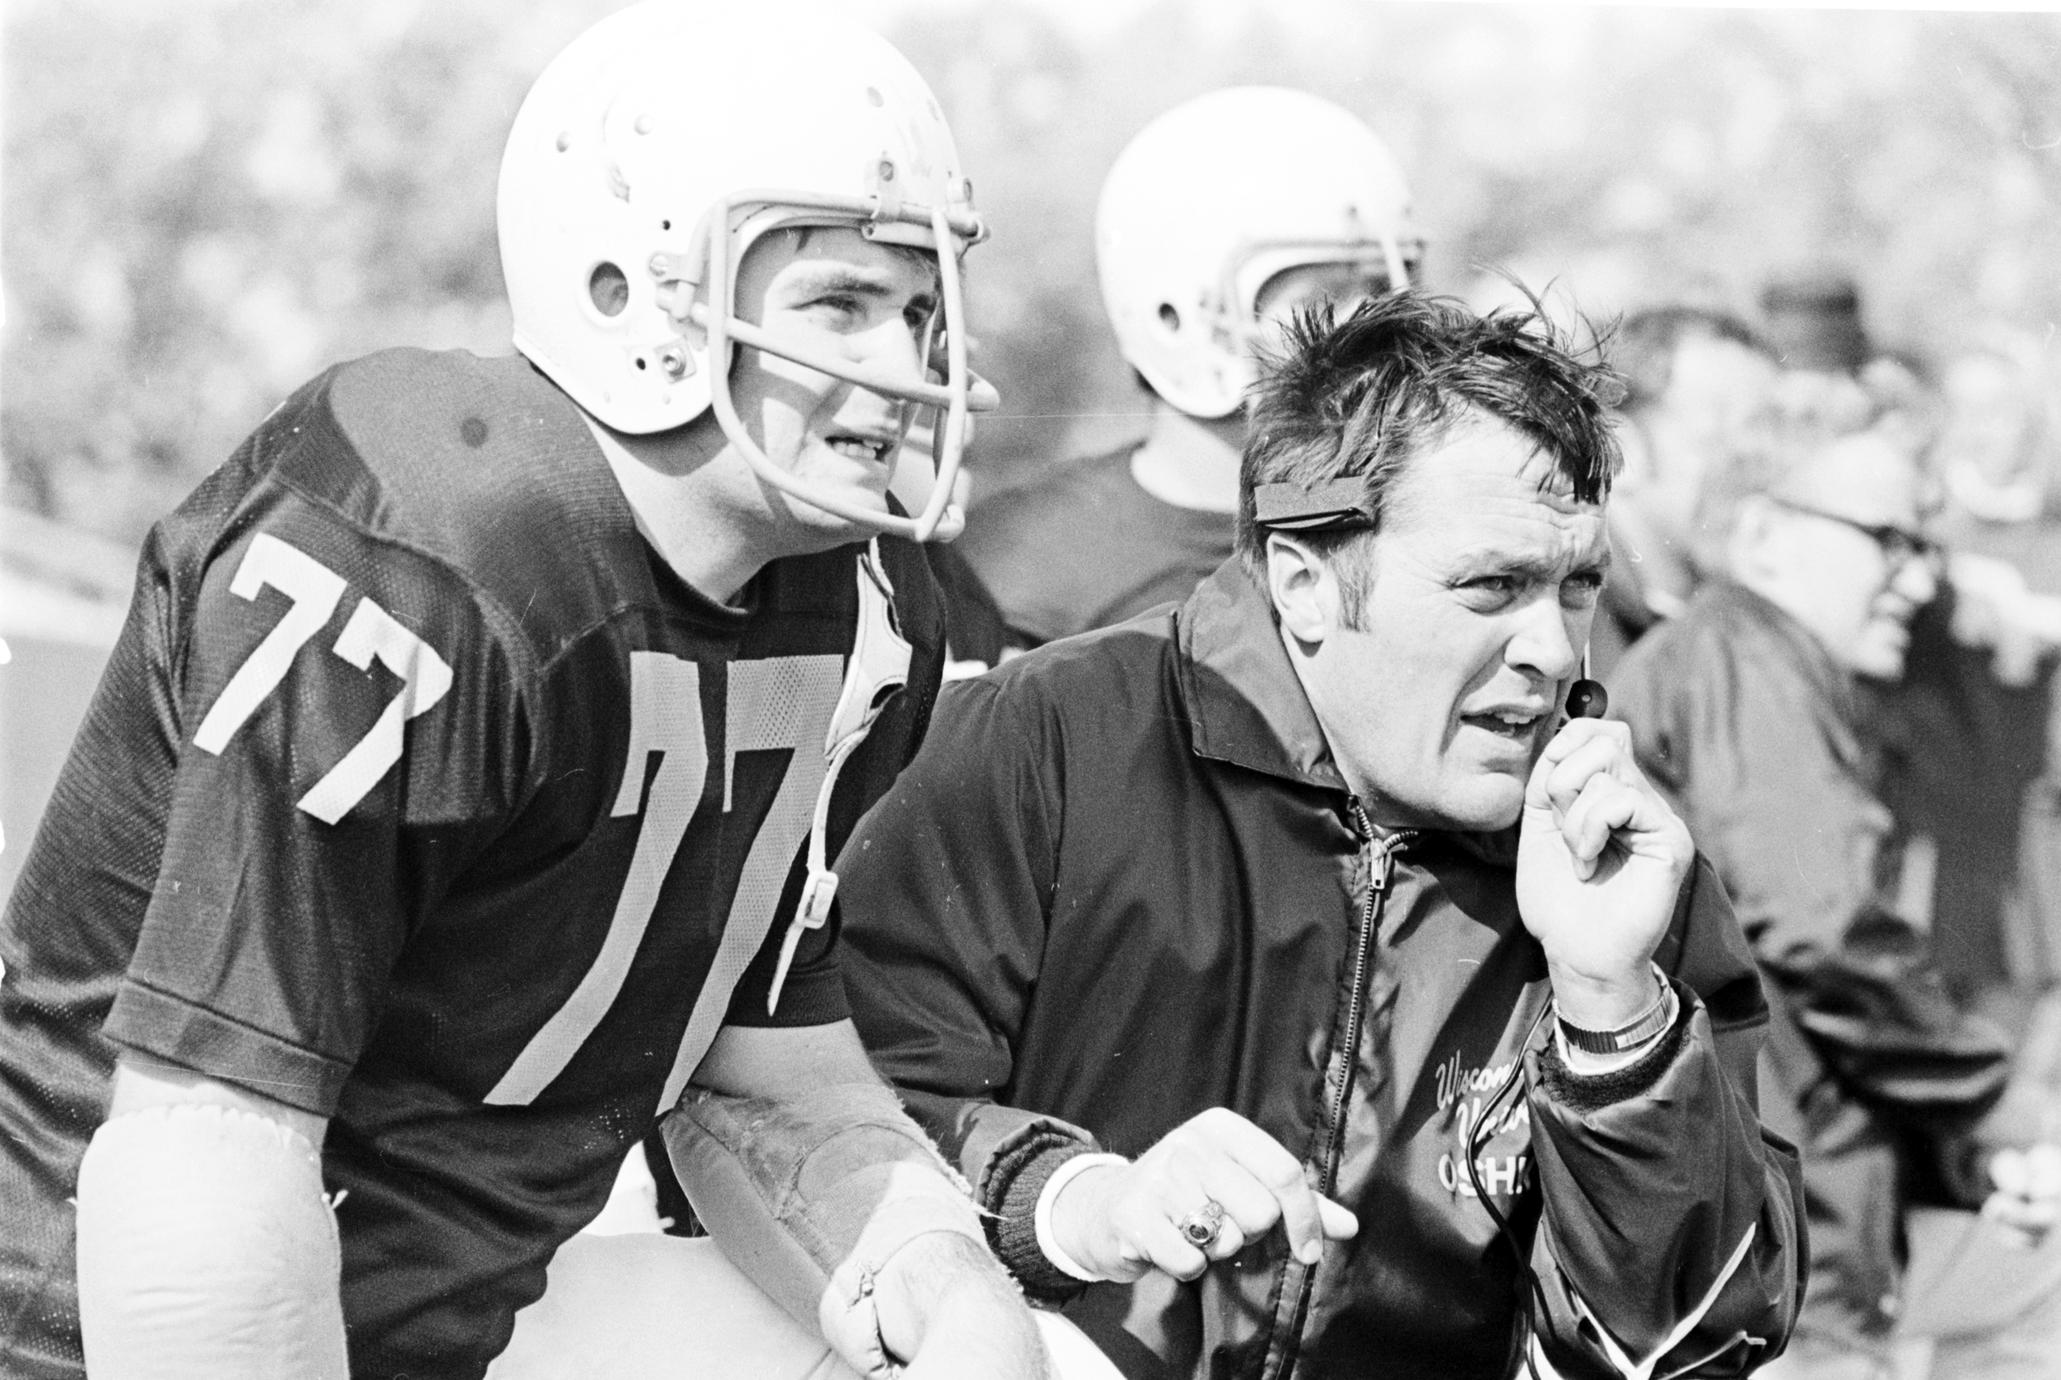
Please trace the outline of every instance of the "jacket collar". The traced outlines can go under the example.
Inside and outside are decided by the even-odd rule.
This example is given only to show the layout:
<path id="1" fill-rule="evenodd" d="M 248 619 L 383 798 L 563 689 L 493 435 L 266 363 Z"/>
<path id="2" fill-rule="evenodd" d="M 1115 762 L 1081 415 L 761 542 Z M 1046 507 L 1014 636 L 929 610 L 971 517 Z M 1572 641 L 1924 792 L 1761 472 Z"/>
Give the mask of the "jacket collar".
<path id="1" fill-rule="evenodd" d="M 1200 756 L 1311 785 L 1342 791 L 1348 789 L 1330 754 L 1322 730 L 1289 661 L 1267 599 L 1234 555 L 1200 583 L 1176 615 L 1177 674 L 1194 750 Z"/>

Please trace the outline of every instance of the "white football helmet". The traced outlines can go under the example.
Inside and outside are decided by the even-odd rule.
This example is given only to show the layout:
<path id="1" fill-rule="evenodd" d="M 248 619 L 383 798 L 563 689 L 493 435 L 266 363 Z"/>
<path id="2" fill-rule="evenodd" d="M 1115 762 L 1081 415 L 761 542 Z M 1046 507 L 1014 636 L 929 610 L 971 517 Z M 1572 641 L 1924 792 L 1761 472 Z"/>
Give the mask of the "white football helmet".
<path id="1" fill-rule="evenodd" d="M 1269 279 L 1304 264 L 1359 264 L 1394 288 L 1409 286 L 1424 250 L 1401 169 L 1384 144 L 1358 118 L 1326 100 L 1284 87 L 1239 87 L 1210 92 L 1162 114 L 1138 133 L 1119 155 L 1102 188 L 1096 219 L 1097 261 L 1103 297 L 1123 355 L 1169 404 L 1193 416 L 1215 418 L 1234 412 L 1254 378 L 1255 304 Z"/>
<path id="2" fill-rule="evenodd" d="M 966 368 L 959 257 L 987 234 L 940 108 L 922 78 L 889 43 L 830 10 L 731 0 L 646 0 L 602 19 L 563 50 L 536 80 L 514 121 L 500 171 L 497 224 L 516 347 L 598 420 L 620 431 L 643 435 L 682 426 L 709 409 L 761 479 L 791 496 L 868 528 L 925 539 L 957 530 L 961 515 L 947 511 L 969 413 L 994 407 L 995 392 Z M 938 261 L 943 318 L 932 334 L 932 382 L 913 384 L 873 376 L 844 358 L 831 340 L 761 331 L 737 316 L 734 289 L 738 266 L 751 243 L 774 228 L 845 225 L 876 241 L 928 249 Z M 728 394 L 729 365 L 736 344 L 767 351 L 868 389 L 939 409 L 939 484 L 915 519 L 869 511 L 813 489 L 770 461 L 747 435 Z"/>

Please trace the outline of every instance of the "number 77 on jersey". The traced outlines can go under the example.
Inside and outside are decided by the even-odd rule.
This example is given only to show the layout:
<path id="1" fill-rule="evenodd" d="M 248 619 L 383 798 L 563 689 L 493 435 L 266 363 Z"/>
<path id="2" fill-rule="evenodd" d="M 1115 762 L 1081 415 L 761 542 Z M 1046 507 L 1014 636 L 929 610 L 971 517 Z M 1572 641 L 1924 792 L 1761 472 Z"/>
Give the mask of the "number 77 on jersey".
<path id="1" fill-rule="evenodd" d="M 451 689 L 454 674 L 440 655 L 369 597 L 362 597 L 330 650 L 359 671 L 368 671 L 374 658 L 404 681 L 368 732 L 297 802 L 298 808 L 331 825 L 358 803 L 401 758 L 404 724 L 437 704 Z M 229 590 L 241 599 L 254 600 L 267 585 L 290 600 L 287 612 L 236 670 L 195 732 L 194 746 L 217 756 L 263 701 L 278 689 L 299 652 L 328 624 L 348 588 L 344 578 L 294 546 L 267 533 L 257 534 L 233 577 Z"/>

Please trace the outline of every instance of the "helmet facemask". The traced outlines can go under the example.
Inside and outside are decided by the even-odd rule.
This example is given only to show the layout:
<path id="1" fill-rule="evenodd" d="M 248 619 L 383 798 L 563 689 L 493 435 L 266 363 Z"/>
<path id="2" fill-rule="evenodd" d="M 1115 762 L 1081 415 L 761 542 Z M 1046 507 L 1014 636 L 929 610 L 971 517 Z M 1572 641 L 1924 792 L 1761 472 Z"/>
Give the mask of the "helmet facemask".
<path id="1" fill-rule="evenodd" d="M 1261 350 L 1274 344 L 1286 312 L 1267 303 L 1270 287 L 1283 278 L 1309 268 L 1349 269 L 1348 280 L 1362 290 L 1350 300 L 1411 288 L 1421 268 L 1424 248 L 1421 240 L 1402 241 L 1393 236 L 1369 233 L 1365 238 L 1281 239 L 1242 242 L 1228 253 L 1216 297 L 1224 306 L 1221 317 L 1225 349 L 1235 352 L 1255 369 Z M 1322 295 L 1335 300 L 1349 290 L 1336 286 Z"/>
<path id="2" fill-rule="evenodd" d="M 958 256 L 987 233 L 978 216 L 967 210 L 955 216 L 946 209 L 784 192 L 751 191 L 716 202 L 698 229 L 684 264 L 655 255 L 650 266 L 672 317 L 683 332 L 677 349 L 664 355 L 664 367 L 691 369 L 696 352 L 706 356 L 710 405 L 723 432 L 762 481 L 793 498 L 867 528 L 924 540 L 951 538 L 964 524 L 952 500 L 952 482 L 963 458 L 969 413 L 994 410 L 999 400 L 992 387 L 972 373 L 966 361 L 963 292 Z M 850 226 L 870 240 L 936 250 L 940 302 L 921 351 L 937 381 L 912 382 L 889 378 L 842 359 L 795 334 L 768 332 L 739 316 L 735 300 L 736 273 L 751 245 L 773 229 Z M 923 511 L 910 518 L 874 511 L 822 493 L 776 464 L 750 436 L 729 394 L 729 368 L 740 344 L 900 401 L 935 408 L 941 418 L 932 453 L 938 477 Z M 722 236 L 708 233 L 715 224 L 735 227 Z M 697 351 L 690 327 L 704 342 Z"/>

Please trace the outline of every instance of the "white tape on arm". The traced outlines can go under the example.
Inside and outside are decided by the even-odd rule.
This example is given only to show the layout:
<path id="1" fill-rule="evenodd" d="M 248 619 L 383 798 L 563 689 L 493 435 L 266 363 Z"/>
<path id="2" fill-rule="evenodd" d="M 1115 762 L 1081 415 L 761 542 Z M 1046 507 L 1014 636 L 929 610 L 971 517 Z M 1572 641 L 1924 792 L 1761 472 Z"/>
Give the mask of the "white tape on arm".
<path id="1" fill-rule="evenodd" d="M 216 1105 L 178 1104 L 116 1115 L 96 1132 L 81 1163 L 78 1186 L 78 1285 L 85 1360 L 93 1380 L 260 1380 L 285 1375 L 321 1380 L 344 1380 L 348 1373 L 340 1297 L 340 1249 L 335 1222 L 323 1188 L 319 1153 L 298 1133 L 253 1112 Z"/>

